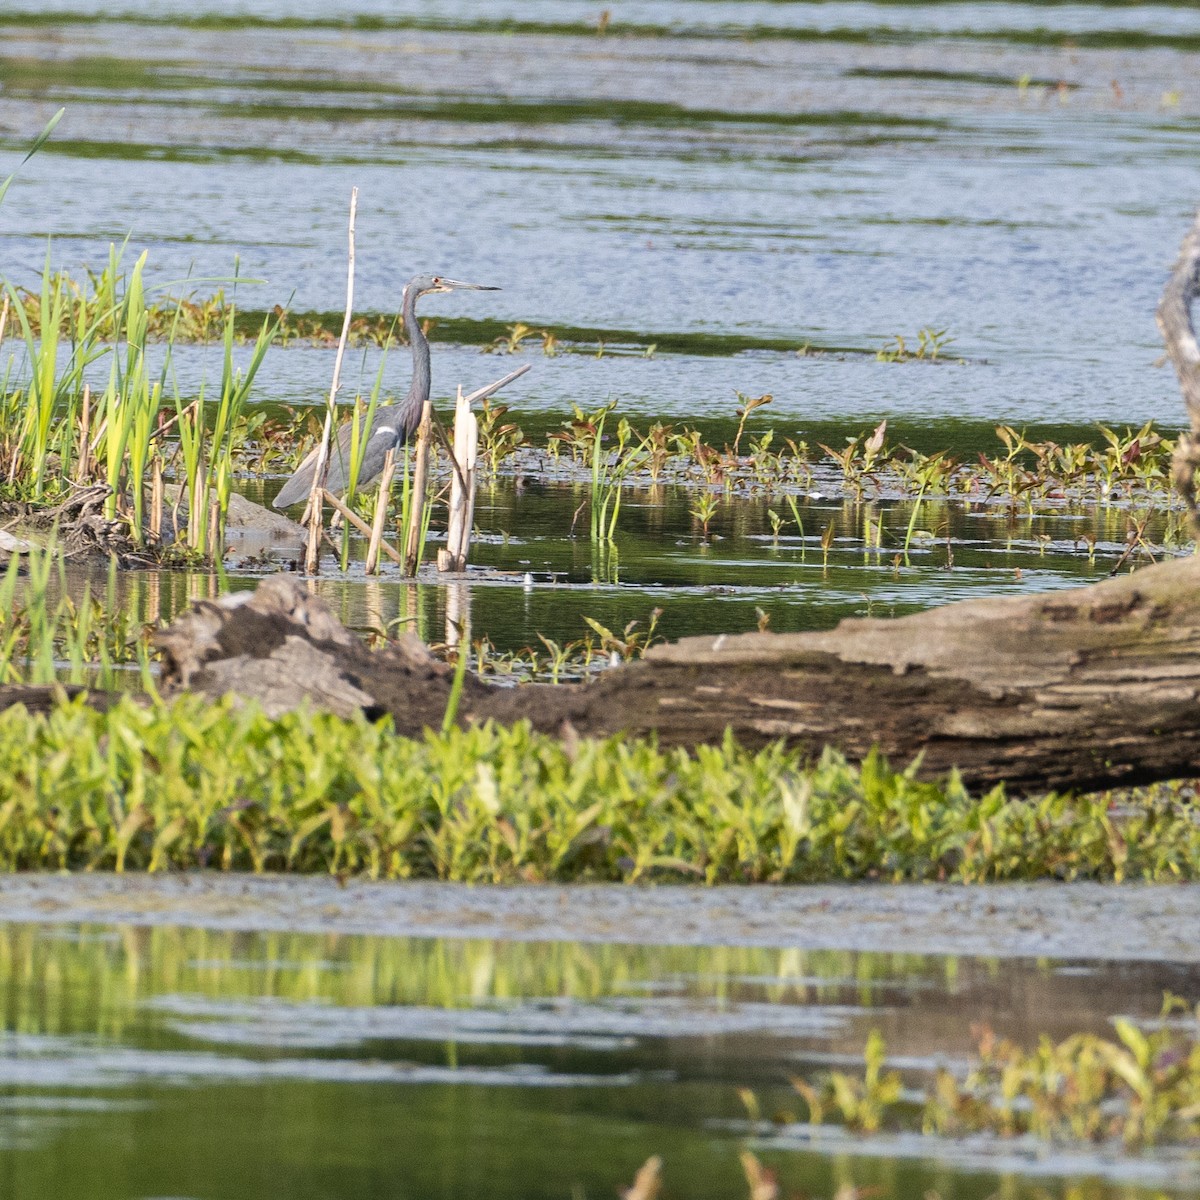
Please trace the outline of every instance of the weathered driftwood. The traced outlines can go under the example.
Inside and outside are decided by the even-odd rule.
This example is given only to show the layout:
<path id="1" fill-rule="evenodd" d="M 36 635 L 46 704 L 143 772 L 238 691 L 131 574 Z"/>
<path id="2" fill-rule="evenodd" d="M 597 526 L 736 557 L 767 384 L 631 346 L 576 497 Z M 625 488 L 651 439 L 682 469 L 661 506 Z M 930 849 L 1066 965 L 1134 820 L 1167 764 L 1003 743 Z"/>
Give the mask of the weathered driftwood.
<path id="1" fill-rule="evenodd" d="M 218 697 L 231 693 L 259 703 L 269 714 L 277 715 L 303 704 L 345 716 L 361 710 L 374 717 L 411 710 L 441 717 L 450 688 L 448 667 L 434 658 L 416 636 L 407 635 L 374 652 L 344 628 L 305 584 L 291 576 L 279 575 L 264 580 L 253 593 L 233 593 L 214 601 L 202 600 L 155 638 L 165 661 L 161 688 L 169 695 L 189 692 Z M 484 686 L 470 679 L 464 693 L 472 697 Z M 416 729 L 410 717 L 404 728 Z"/>
<path id="2" fill-rule="evenodd" d="M 1096 788 L 1200 773 L 1200 560 L 1190 557 L 1082 589 L 1039 596 L 969 601 L 895 620 L 849 620 L 827 633 L 696 637 L 654 649 L 645 660 L 609 672 L 591 685 L 494 688 L 468 676 L 459 721 L 527 719 L 544 732 L 590 735 L 655 733 L 662 744 L 689 746 L 721 740 L 727 728 L 746 746 L 781 740 L 814 754 L 831 744 L 856 759 L 876 744 L 896 764 L 922 756 L 921 774 L 937 777 L 956 765 L 972 787 L 1005 781 L 1018 793 L 1057 787 Z M 203 602 L 159 638 L 167 659 L 167 689 L 250 696 L 275 713 L 304 701 L 340 713 L 391 714 L 399 732 L 414 735 L 441 722 L 450 693 L 450 672 L 411 636 L 382 651 L 370 651 L 344 629 L 297 579 L 277 575 L 244 601 Z"/>

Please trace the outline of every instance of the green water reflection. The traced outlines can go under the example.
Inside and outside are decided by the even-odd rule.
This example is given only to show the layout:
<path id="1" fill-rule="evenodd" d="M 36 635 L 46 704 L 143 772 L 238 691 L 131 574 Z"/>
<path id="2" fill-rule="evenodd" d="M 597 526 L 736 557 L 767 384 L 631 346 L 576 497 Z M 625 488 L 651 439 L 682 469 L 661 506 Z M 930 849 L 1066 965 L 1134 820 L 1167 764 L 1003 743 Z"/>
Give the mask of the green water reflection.
<path id="1" fill-rule="evenodd" d="M 482 487 L 476 505 L 477 538 L 468 577 L 448 578 L 427 565 L 416 582 L 402 580 L 396 568 L 385 562 L 378 577 L 363 576 L 364 540 L 350 541 L 350 570 L 344 576 L 330 554 L 317 587 L 345 625 L 363 630 L 412 629 L 428 642 L 457 641 L 456 626 L 502 653 L 542 647 L 539 634 L 562 644 L 587 636 L 590 617 L 619 633 L 632 620 L 644 630 L 658 608 L 658 634 L 671 640 L 689 635 L 754 630 L 764 618 L 778 632 L 830 628 L 846 616 L 891 617 L 974 596 L 1020 594 L 1094 582 L 1106 577 L 1126 552 L 1132 514 L 1126 507 L 1083 505 L 1035 514 L 938 498 L 925 500 L 915 512 L 913 501 L 802 497 L 797 507 L 803 531 L 780 495 L 721 499 L 706 539 L 693 513 L 696 490 L 678 486 L 626 489 L 615 546 L 596 546 L 586 535 L 588 491 L 585 485 L 506 477 Z M 93 593 L 126 607 L 136 621 L 169 622 L 194 599 L 255 587 L 262 575 L 296 563 L 297 547 L 232 540 L 224 580 L 208 573 L 181 572 L 73 573 L 68 582 L 76 594 L 89 579 Z M 1158 545 L 1169 515 L 1157 512 L 1143 526 L 1148 542 Z M 784 518 L 777 534 L 772 533 L 771 511 Z M 261 486 L 250 486 L 252 498 L 266 498 Z M 822 537 L 831 528 L 833 541 L 823 550 Z M 1137 554 L 1128 563 L 1150 561 Z"/>
<path id="2" fill-rule="evenodd" d="M 890 1052 L 919 1067 L 966 1051 L 977 1020 L 1017 1037 L 1104 1026 L 1113 1012 L 1152 1014 L 1165 987 L 1186 991 L 1200 985 L 1195 969 L 1137 966 L 1062 971 L 1054 964 L 825 951 L 538 943 L 207 931 L 174 927 L 0 927 L 0 1194 L 20 1200 L 65 1197 L 611 1196 L 652 1152 L 664 1155 L 670 1195 L 704 1197 L 744 1195 L 736 1151 L 747 1131 L 736 1088 L 751 1085 L 769 1103 L 787 1099 L 787 1075 L 858 1053 L 870 1027 L 884 1030 Z M 890 1196 L 986 1197 L 1067 1196 L 1110 1200 L 1144 1194 L 1132 1185 L 1084 1179 L 1070 1194 L 1062 1181 L 958 1169 L 952 1148 L 940 1148 L 941 1159 L 861 1155 L 853 1142 L 832 1153 L 762 1149 L 790 1191 L 823 1197 L 848 1180 Z"/>

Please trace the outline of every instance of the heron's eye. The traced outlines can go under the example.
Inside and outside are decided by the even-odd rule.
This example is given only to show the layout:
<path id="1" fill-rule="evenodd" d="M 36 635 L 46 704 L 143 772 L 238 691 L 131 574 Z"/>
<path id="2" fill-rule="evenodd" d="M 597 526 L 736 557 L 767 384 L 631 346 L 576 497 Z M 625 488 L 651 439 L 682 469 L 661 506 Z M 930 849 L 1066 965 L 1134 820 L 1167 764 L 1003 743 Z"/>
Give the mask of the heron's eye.
<path id="1" fill-rule="evenodd" d="M 433 283 L 436 285 L 440 285 L 442 281 L 440 277 L 433 277 Z"/>

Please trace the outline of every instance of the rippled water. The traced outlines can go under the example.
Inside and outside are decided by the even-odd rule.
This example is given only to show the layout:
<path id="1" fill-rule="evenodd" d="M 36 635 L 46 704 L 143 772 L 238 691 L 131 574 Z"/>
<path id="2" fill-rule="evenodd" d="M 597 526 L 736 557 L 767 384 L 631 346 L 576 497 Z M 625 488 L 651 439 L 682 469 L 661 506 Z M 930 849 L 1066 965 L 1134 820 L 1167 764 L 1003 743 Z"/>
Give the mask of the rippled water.
<path id="1" fill-rule="evenodd" d="M 325 311 L 342 305 L 345 208 L 351 183 L 360 186 L 358 306 L 389 311 L 407 274 L 427 268 L 504 285 L 494 298 L 429 305 L 429 312 L 702 338 L 706 333 L 871 351 L 892 335 L 944 327 L 973 367 L 956 373 L 772 356 L 666 357 L 635 368 L 621 362 L 541 364 L 520 397 L 532 408 L 563 411 L 572 399 L 606 393 L 649 411 L 726 412 L 734 391 L 774 391 L 781 409 L 861 420 L 891 413 L 1027 420 L 1178 419 L 1179 405 L 1169 373 L 1151 370 L 1160 348 L 1151 317 L 1164 272 L 1195 202 L 1200 21 L 1193 6 L 661 2 L 615 6 L 607 35 L 595 33 L 601 7 L 575 3 L 217 3 L 127 5 L 13 0 L 0 17 L 0 124 L 14 146 L 62 102 L 69 110 L 52 146 L 27 166 L 0 214 L 0 252 L 11 275 L 38 271 L 52 232 L 55 260 L 96 266 L 113 236 L 150 248 L 156 278 L 229 276 L 239 254 L 243 273 L 268 280 L 250 295 Z M 322 366 L 306 390 L 318 400 L 328 375 Z M 449 360 L 438 376 L 444 393 L 455 375 Z"/>
<path id="2" fill-rule="evenodd" d="M 790 1193 L 826 1196 L 847 1179 L 890 1196 L 986 1197 L 1067 1196 L 1111 1200 L 1149 1195 L 1135 1180 L 1184 1196 L 1200 1178 L 1196 1160 L 1164 1152 L 1138 1160 L 1087 1151 L 1028 1153 L 1028 1147 L 861 1139 L 794 1129 L 775 1136 L 748 1123 L 737 1089 L 754 1088 L 765 1108 L 798 1106 L 787 1076 L 854 1064 L 870 1029 L 882 1030 L 895 1064 L 915 1083 L 938 1063 L 960 1061 L 973 1045 L 970 1025 L 983 1020 L 1010 1037 L 1108 1030 L 1111 1015 L 1152 1016 L 1164 990 L 1196 988 L 1196 970 L 1164 964 L 1074 964 L 816 951 L 215 932 L 168 926 L 1 926 L 0 1189 L 13 1198 L 420 1196 L 611 1196 L 652 1152 L 663 1155 L 670 1194 L 700 1198 L 745 1194 L 736 1153 L 748 1136 Z M 1068 1193 L 1062 1176 L 1075 1174 L 1082 1190 Z"/>

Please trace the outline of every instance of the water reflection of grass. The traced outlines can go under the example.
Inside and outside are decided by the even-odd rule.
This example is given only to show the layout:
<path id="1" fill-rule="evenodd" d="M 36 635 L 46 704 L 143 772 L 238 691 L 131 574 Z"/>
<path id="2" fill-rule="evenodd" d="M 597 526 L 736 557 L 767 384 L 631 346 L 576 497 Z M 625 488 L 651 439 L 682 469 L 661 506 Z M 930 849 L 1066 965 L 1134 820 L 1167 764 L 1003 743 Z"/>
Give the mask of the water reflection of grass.
<path id="1" fill-rule="evenodd" d="M 739 978 L 754 978 L 754 992 L 773 1003 L 844 1003 L 847 987 L 944 974 L 951 983 L 951 960 L 929 960 L 917 955 L 791 950 L 748 947 L 698 947 L 407 938 L 271 932 L 237 933 L 172 926 L 72 927 L 50 937 L 45 927 L 12 924 L 0 932 L 0 975 L 10 983 L 4 1010 L 5 1028 L 14 1032 L 60 1035 L 95 1033 L 117 1038 L 140 1020 L 139 1005 L 152 997 L 185 995 L 219 999 L 273 998 L 296 1003 L 318 1003 L 350 1008 L 383 1005 L 465 1008 L 536 999 L 596 1000 L 605 997 L 644 994 L 644 987 L 667 982 L 671 991 L 724 1004 L 740 993 Z"/>

